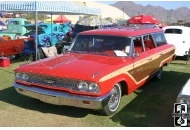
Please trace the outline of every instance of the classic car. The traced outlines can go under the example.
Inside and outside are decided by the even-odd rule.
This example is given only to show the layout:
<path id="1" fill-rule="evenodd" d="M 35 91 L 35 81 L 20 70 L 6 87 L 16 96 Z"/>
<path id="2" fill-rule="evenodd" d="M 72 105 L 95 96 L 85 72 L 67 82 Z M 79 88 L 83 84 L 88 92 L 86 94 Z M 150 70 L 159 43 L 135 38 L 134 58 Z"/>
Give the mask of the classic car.
<path id="1" fill-rule="evenodd" d="M 65 105 L 99 110 L 106 115 L 114 114 L 117 111 L 120 104 L 121 96 L 130 94 L 145 83 L 149 79 L 153 78 L 158 81 L 162 76 L 162 68 L 173 60 L 175 48 L 174 46 L 166 42 L 163 30 L 155 28 L 116 28 L 100 29 L 92 30 L 79 33 L 73 41 L 72 44 L 67 52 L 58 56 L 45 59 L 20 66 L 14 70 L 15 74 L 15 81 L 13 84 L 18 93 L 34 98 L 38 99 L 44 102 L 59 105 Z"/>
<path id="2" fill-rule="evenodd" d="M 70 24 L 68 23 L 62 25 L 60 24 L 47 24 L 43 23 L 45 24 L 38 24 L 38 44 L 42 46 L 55 46 L 58 42 L 62 40 L 70 30 Z M 32 24 L 28 24 L 30 25 L 24 25 L 24 27 L 29 31 L 23 35 L 25 36 L 28 36 L 34 38 L 35 38 L 36 28 L 36 26 Z"/>
<path id="3" fill-rule="evenodd" d="M 31 23 L 27 20 L 23 18 L 11 18 L 7 20 L 7 30 L 1 31 L 0 32 L 0 36 L 2 36 L 6 35 L 10 37 L 12 39 L 17 39 L 17 36 L 21 36 L 25 34 L 27 31 L 25 27 L 20 25 L 23 25 Z"/>
<path id="4" fill-rule="evenodd" d="M 28 42 L 32 41 L 34 39 L 28 38 L 20 39 L 16 39 L 10 40 L 12 39 L 7 39 L 6 35 L 5 37 L 3 36 L 2 38 L 0 35 L 0 57 L 3 56 L 7 56 L 11 59 L 12 59 L 16 56 L 14 55 L 20 54 L 24 51 L 25 47 L 25 43 Z"/>
<path id="5" fill-rule="evenodd" d="M 187 104 L 187 108 L 188 106 L 187 110 L 188 109 L 187 111 L 189 115 L 187 119 L 188 119 L 189 123 L 188 124 L 190 127 L 190 78 L 189 78 L 185 85 L 184 85 L 182 89 L 178 95 L 176 102 L 178 103 L 182 103 L 183 105 L 183 103 Z"/>
<path id="6" fill-rule="evenodd" d="M 190 48 L 190 29 L 189 27 L 181 26 L 167 26 L 162 28 L 164 31 L 166 39 L 169 44 L 173 44 L 175 47 L 176 48 L 175 53 L 176 56 L 185 56 L 188 50 L 189 52 Z"/>

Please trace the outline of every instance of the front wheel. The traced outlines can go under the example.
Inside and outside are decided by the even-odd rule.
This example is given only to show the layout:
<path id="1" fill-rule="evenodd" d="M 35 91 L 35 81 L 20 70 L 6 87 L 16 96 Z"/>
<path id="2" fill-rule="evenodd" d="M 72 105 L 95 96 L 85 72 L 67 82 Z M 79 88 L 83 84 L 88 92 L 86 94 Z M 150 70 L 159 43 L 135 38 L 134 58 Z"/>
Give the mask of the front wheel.
<path id="1" fill-rule="evenodd" d="M 117 111 L 120 104 L 121 96 L 121 86 L 118 82 L 117 85 L 116 83 L 111 91 L 112 94 L 107 104 L 103 108 L 100 112 L 105 115 L 111 115 L 115 113 Z"/>

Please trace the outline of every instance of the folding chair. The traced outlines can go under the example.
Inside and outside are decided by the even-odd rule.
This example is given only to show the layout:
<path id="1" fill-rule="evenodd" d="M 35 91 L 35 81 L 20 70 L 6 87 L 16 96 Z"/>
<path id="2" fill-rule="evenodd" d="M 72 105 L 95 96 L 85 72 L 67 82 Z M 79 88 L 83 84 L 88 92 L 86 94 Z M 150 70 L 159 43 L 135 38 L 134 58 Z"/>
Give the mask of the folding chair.
<path id="1" fill-rule="evenodd" d="M 34 41 L 28 41 L 26 42 L 25 40 L 24 45 L 24 50 L 19 54 L 23 60 L 27 61 L 25 62 L 33 61 L 33 56 L 36 54 L 35 45 Z"/>

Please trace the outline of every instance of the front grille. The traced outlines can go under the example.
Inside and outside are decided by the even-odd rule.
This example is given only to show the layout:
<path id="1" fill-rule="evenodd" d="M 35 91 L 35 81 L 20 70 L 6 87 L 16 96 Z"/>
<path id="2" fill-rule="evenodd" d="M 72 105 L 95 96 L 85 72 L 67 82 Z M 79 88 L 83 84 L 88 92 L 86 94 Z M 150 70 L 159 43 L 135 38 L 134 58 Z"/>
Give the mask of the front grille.
<path id="1" fill-rule="evenodd" d="M 35 83 L 36 83 L 49 86 L 56 87 L 64 88 L 72 90 L 78 90 L 78 81 L 76 80 L 66 78 L 62 78 L 48 77 L 50 76 L 46 77 L 48 76 L 36 75 L 28 74 L 29 78 L 28 82 Z M 53 81 L 52 83 L 48 83 L 47 81 Z"/>

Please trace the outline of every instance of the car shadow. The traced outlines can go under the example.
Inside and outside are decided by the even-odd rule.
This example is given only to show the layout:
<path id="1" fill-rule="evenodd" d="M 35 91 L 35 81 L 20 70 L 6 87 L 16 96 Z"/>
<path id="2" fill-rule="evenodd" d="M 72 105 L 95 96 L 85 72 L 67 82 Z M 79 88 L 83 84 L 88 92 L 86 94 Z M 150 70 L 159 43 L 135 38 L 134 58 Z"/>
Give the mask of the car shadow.
<path id="1" fill-rule="evenodd" d="M 122 97 L 121 103 L 124 107 L 120 106 L 120 110 L 114 115 L 110 119 L 114 122 L 116 122 L 123 126 L 132 126 L 141 127 L 145 126 L 145 127 L 149 126 L 154 127 L 169 127 L 174 126 L 174 119 L 172 116 L 173 108 L 174 104 L 176 101 L 177 96 L 182 88 L 190 77 L 189 73 L 185 73 L 170 71 L 165 71 L 164 70 L 162 79 L 159 81 L 152 81 L 152 80 L 148 82 L 143 86 L 134 92 L 130 94 L 127 96 Z M 125 103 L 127 102 L 127 98 L 133 96 L 133 98 L 129 103 Z"/>
<path id="2" fill-rule="evenodd" d="M 49 113 L 54 114 L 67 116 L 77 118 L 79 118 L 87 116 L 89 114 L 94 114 L 94 115 L 98 114 L 96 111 L 88 109 L 79 108 L 68 106 L 62 106 L 54 105 L 42 102 L 36 99 L 31 98 L 20 94 L 18 93 L 17 92 L 14 87 L 8 87 L 8 88 L 1 90 L 0 91 L 0 101 L 14 105 L 22 108 L 31 110 L 36 111 L 38 111 L 44 113 Z"/>
<path id="3" fill-rule="evenodd" d="M 0 67 L 0 70 L 11 74 L 15 74 L 14 73 L 13 71 L 10 71 L 6 69 Z"/>

